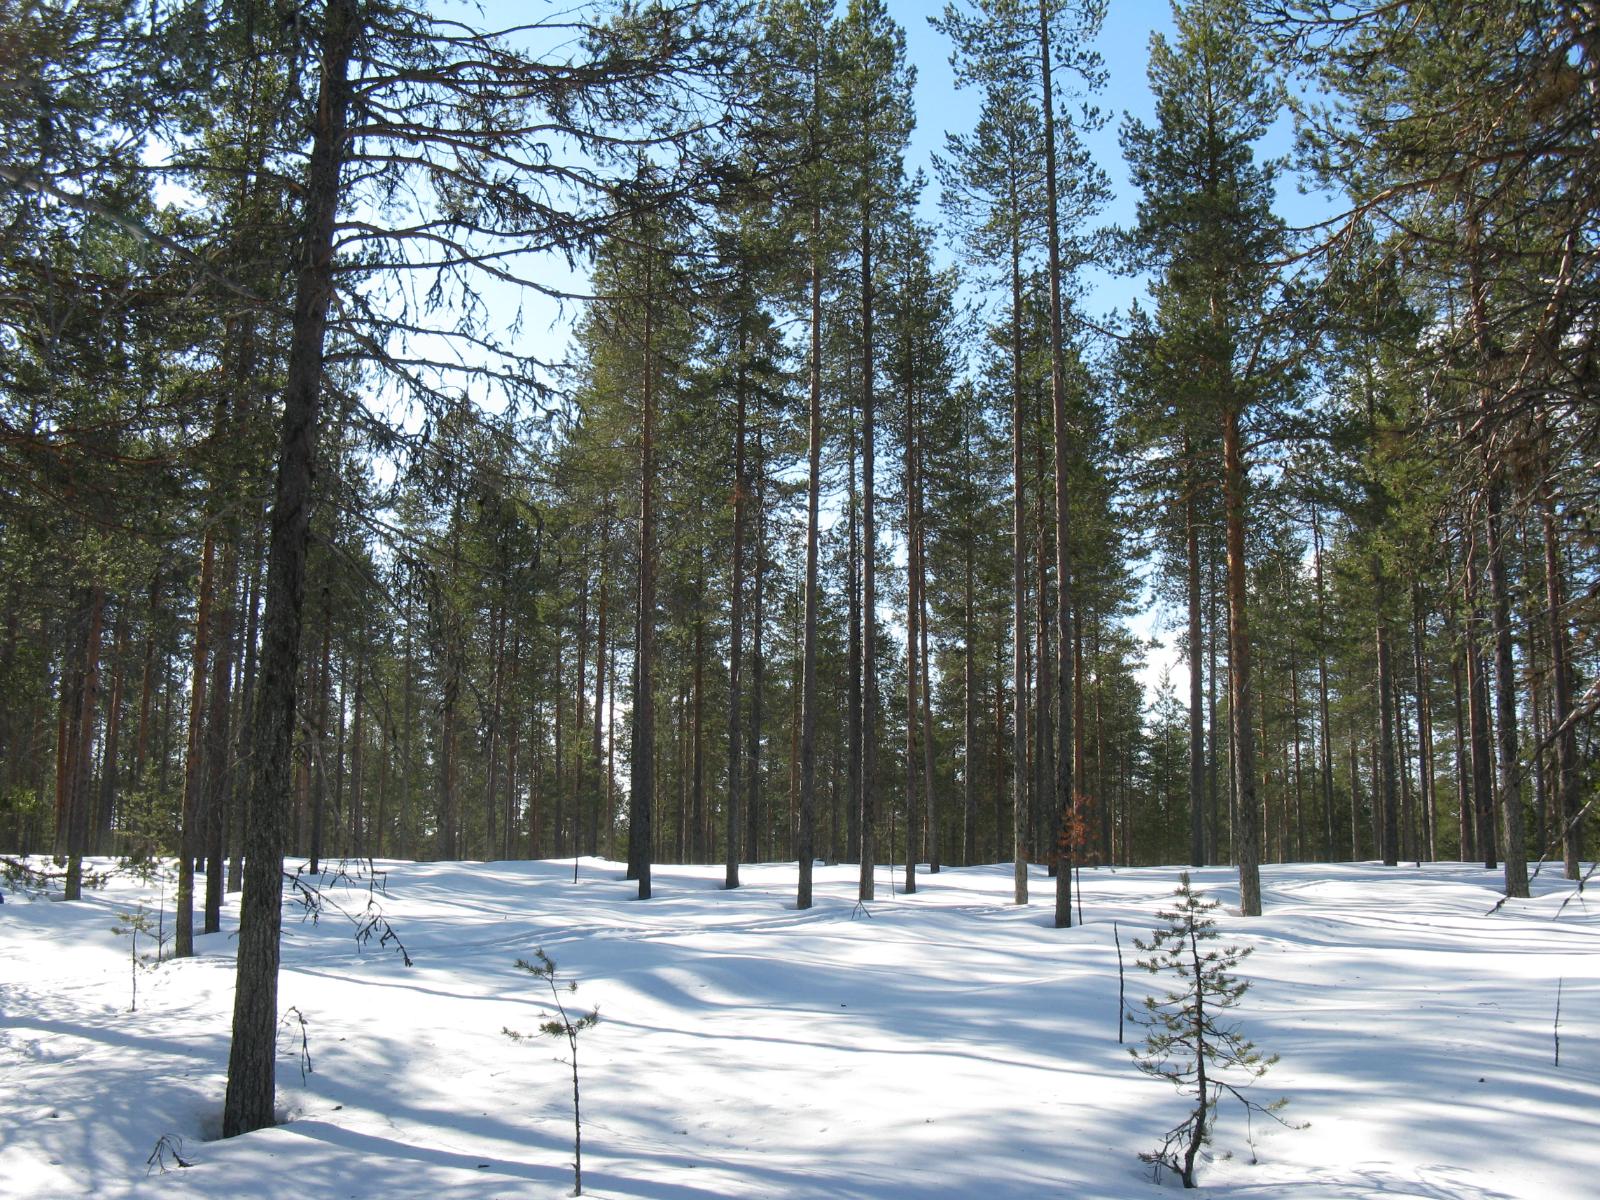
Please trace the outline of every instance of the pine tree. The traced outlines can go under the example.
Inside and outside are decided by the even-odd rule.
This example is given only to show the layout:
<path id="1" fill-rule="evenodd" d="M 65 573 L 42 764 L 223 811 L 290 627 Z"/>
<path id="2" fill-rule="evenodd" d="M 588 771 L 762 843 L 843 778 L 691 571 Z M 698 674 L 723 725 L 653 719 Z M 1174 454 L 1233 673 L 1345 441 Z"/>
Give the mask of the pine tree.
<path id="1" fill-rule="evenodd" d="M 1123 128 L 1123 146 L 1135 183 L 1143 190 L 1136 239 L 1140 262 L 1159 269 L 1157 323 L 1169 345 L 1165 351 L 1191 375 L 1183 402 L 1220 433 L 1221 462 L 1212 466 L 1224 500 L 1233 783 L 1237 799 L 1234 841 L 1240 875 L 1242 912 L 1260 915 L 1258 806 L 1245 533 L 1250 500 L 1245 421 L 1284 389 L 1282 329 L 1270 299 L 1277 282 L 1268 264 L 1282 242 L 1282 226 L 1271 210 L 1276 164 L 1255 162 L 1253 149 L 1280 107 L 1280 88 L 1263 71 L 1241 0 L 1194 0 L 1173 7 L 1177 41 L 1152 36 L 1149 76 L 1156 99 L 1156 125 L 1130 119 Z"/>
<path id="2" fill-rule="evenodd" d="M 1231 973 L 1253 948 L 1208 945 L 1218 937 L 1212 913 L 1220 906 L 1194 892 L 1188 872 L 1181 874 L 1172 907 L 1156 914 L 1166 924 L 1154 930 L 1149 941 L 1135 939 L 1135 946 L 1146 955 L 1137 964 L 1151 974 L 1176 976 L 1177 985 L 1160 997 L 1145 996 L 1143 1012 L 1132 1019 L 1148 1030 L 1144 1043 L 1129 1050 L 1141 1072 L 1166 1080 L 1196 1103 L 1186 1118 L 1167 1132 L 1159 1149 L 1139 1156 L 1160 1171 L 1164 1166 L 1180 1175 L 1187 1189 L 1195 1186 L 1195 1163 L 1201 1146 L 1208 1143 L 1218 1101 L 1225 1091 L 1242 1102 L 1248 1117 L 1258 1112 L 1275 1116 L 1287 1101 L 1279 1100 L 1263 1106 L 1242 1092 L 1278 1061 L 1276 1055 L 1264 1057 L 1227 1017 L 1247 992 L 1251 983 Z"/>

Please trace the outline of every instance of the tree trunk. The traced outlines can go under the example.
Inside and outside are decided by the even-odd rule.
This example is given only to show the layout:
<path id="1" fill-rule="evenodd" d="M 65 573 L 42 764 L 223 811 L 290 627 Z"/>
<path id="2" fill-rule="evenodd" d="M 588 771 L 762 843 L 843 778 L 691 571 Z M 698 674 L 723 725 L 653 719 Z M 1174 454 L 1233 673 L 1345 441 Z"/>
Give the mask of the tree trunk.
<path id="1" fill-rule="evenodd" d="M 1055 479 L 1055 527 L 1057 579 L 1056 614 L 1057 629 L 1056 662 L 1057 719 L 1058 723 L 1055 806 L 1064 825 L 1070 818 L 1074 799 L 1073 722 L 1071 613 L 1074 607 L 1072 589 L 1068 445 L 1071 437 L 1066 408 L 1055 120 L 1048 0 L 1039 0 L 1039 39 L 1047 211 L 1048 267 L 1050 295 L 1051 381 Z M 1063 841 L 1054 849 L 1057 867 L 1054 923 L 1058 929 L 1072 926 L 1071 879 L 1072 855 Z"/>
<path id="2" fill-rule="evenodd" d="M 654 675 L 656 606 L 655 455 L 655 409 L 653 345 L 653 252 L 645 249 L 645 283 L 644 346 L 641 417 L 640 482 L 641 495 L 636 626 L 636 656 L 632 738 L 632 777 L 630 791 L 630 874 L 638 880 L 638 899 L 651 898 L 652 813 L 655 800 L 655 766 Z"/>
<path id="3" fill-rule="evenodd" d="M 927 597 L 927 559 L 925 541 L 924 485 L 921 440 L 919 435 L 916 503 L 918 512 L 917 529 L 917 563 L 922 693 L 921 697 L 922 741 L 924 777 L 923 795 L 924 799 L 927 856 L 929 873 L 937 874 L 941 868 L 939 845 L 939 814 L 935 783 L 935 753 L 931 707 L 931 663 L 929 649 L 929 609 Z"/>
<path id="4" fill-rule="evenodd" d="M 1023 906 L 1029 901 L 1027 822 L 1026 721 L 1026 504 L 1023 469 L 1023 330 L 1022 289 L 1018 231 L 1012 230 L 1012 303 L 1011 326 L 1012 385 L 1011 408 L 1012 464 L 1012 573 L 1013 577 L 1012 666 L 1013 690 L 1012 777 L 1014 863 L 1013 868 L 1014 903 Z M 997 705 L 997 732 L 1003 727 Z"/>
<path id="5" fill-rule="evenodd" d="M 1193 446 L 1186 434 L 1183 444 L 1186 478 L 1184 503 L 1187 579 L 1189 688 L 1189 740 L 1190 863 L 1197 868 L 1206 865 L 1203 813 L 1205 800 L 1205 733 L 1203 703 L 1203 674 L 1202 601 L 1197 497 L 1198 483 Z"/>
<path id="6" fill-rule="evenodd" d="M 501 593 L 492 604 L 489 623 L 490 703 L 486 730 L 487 752 L 483 795 L 485 827 L 484 860 L 493 860 L 497 855 L 497 818 L 499 795 L 498 783 L 500 767 L 504 697 L 505 652 L 508 618 L 506 588 L 502 586 Z M 508 565 L 502 563 L 502 571 Z"/>
<path id="7" fill-rule="evenodd" d="M 1556 733 L 1556 790 L 1562 830 L 1564 871 L 1567 880 L 1580 879 L 1584 828 L 1579 792 L 1577 736 L 1572 714 L 1572 697 L 1570 624 L 1566 610 L 1564 567 L 1557 539 L 1555 507 L 1547 497 L 1540 506 L 1546 586 L 1546 608 L 1549 631 L 1553 720 Z"/>
<path id="8" fill-rule="evenodd" d="M 706 862 L 709 856 L 709 847 L 706 839 L 707 815 L 705 810 L 704 699 L 705 626 L 704 613 L 704 568 L 702 551 L 702 561 L 696 583 L 692 688 L 692 817 L 694 862 Z"/>
<path id="9" fill-rule="evenodd" d="M 864 903 L 875 899 L 876 829 L 878 802 L 878 756 L 877 601 L 876 568 L 877 540 L 875 478 L 875 353 L 873 329 L 874 294 L 871 258 L 872 254 L 870 210 L 863 212 L 862 307 L 862 597 L 862 693 L 860 723 L 861 759 L 859 817 L 860 857 L 858 900 Z"/>
<path id="10" fill-rule="evenodd" d="M 594 795 L 590 815 L 588 854 L 600 856 L 600 812 L 603 804 L 610 804 L 603 781 L 603 713 L 606 703 L 608 656 L 610 652 L 608 576 L 610 561 L 611 514 L 609 508 L 604 519 L 599 580 L 598 613 L 595 661 L 595 698 L 592 727 L 591 762 L 594 774 Z M 514 788 L 508 784 L 508 805 L 513 803 Z M 517 743 L 513 742 L 513 756 Z M 615 689 L 614 678 L 610 685 Z"/>
<path id="11" fill-rule="evenodd" d="M 1247 565 L 1245 557 L 1245 469 L 1237 407 L 1229 402 L 1223 412 L 1224 488 L 1225 501 L 1233 779 L 1237 794 L 1234 841 L 1239 870 L 1241 915 L 1261 915 L 1254 738 L 1251 716 L 1251 654 L 1247 610 Z"/>
<path id="12" fill-rule="evenodd" d="M 1331 757 L 1331 734 L 1329 716 L 1327 657 L 1327 617 L 1320 520 L 1317 509 L 1313 506 L 1311 513 L 1314 547 L 1314 565 L 1318 620 L 1317 634 L 1319 726 L 1319 741 L 1324 829 L 1324 856 L 1327 861 L 1334 861 L 1333 777 Z"/>
<path id="13" fill-rule="evenodd" d="M 1393 866 L 1398 863 L 1398 812 L 1394 750 L 1395 740 L 1394 694 L 1391 670 L 1388 631 L 1380 613 L 1375 634 L 1380 719 L 1379 738 L 1379 799 L 1375 805 L 1381 836 L 1381 855 L 1384 865 Z M 1380 572 L 1375 570 L 1373 578 L 1377 594 L 1381 597 L 1385 583 Z"/>
<path id="14" fill-rule="evenodd" d="M 229 758 L 233 739 L 230 725 L 233 666 L 237 652 L 235 637 L 235 609 L 240 580 L 237 538 L 230 536 L 224 549 L 222 577 L 218 594 L 220 602 L 213 610 L 215 656 L 206 730 L 204 814 L 204 844 L 206 863 L 203 928 L 205 934 L 220 932 L 220 913 L 225 883 L 226 830 L 233 765 Z"/>
<path id="15" fill-rule="evenodd" d="M 1465 644 L 1475 837 L 1486 869 L 1494 869 L 1498 864 L 1493 814 L 1492 759 L 1488 705 L 1488 691 L 1481 651 L 1481 634 L 1482 618 L 1477 601 L 1478 583 L 1477 551 L 1473 539 L 1467 537 L 1465 548 L 1466 561 L 1463 575 L 1465 594 Z"/>
<path id="16" fill-rule="evenodd" d="M 324 583 L 322 594 L 324 618 L 319 671 L 314 688 L 318 709 L 313 735 L 312 758 L 314 785 L 309 869 L 313 874 L 321 870 L 325 808 L 328 788 L 326 765 L 327 759 L 327 728 L 331 687 L 331 637 L 332 609 L 331 588 Z"/>
<path id="17" fill-rule="evenodd" d="M 1498 772 L 1497 787 L 1500 808 L 1505 895 L 1516 899 L 1529 896 L 1529 887 L 1524 829 L 1516 697 L 1517 685 L 1513 655 L 1510 595 L 1502 536 L 1502 489 L 1497 480 L 1490 479 L 1484 508 L 1489 578 L 1494 621 L 1494 668 Z"/>
<path id="18" fill-rule="evenodd" d="M 822 433 L 821 401 L 822 379 L 821 346 L 822 297 L 821 208 L 817 204 L 811 213 L 810 334 L 806 561 L 805 568 L 799 822 L 796 852 L 798 860 L 797 908 L 803 910 L 812 906 L 816 769 L 816 733 L 818 698 L 816 675 L 818 595 L 819 507 Z M 820 110 L 821 67 L 813 72 L 813 112 Z"/>
<path id="19" fill-rule="evenodd" d="M 266 540 L 259 522 L 252 532 L 252 562 L 246 599 L 246 616 L 233 756 L 235 764 L 229 790 L 230 815 L 228 836 L 230 852 L 226 890 L 234 893 L 242 888 L 244 833 L 247 821 L 249 775 L 245 765 L 248 752 L 257 676 L 257 652 Z"/>
<path id="20" fill-rule="evenodd" d="M 730 644 L 728 718 L 727 723 L 728 798 L 726 817 L 726 842 L 725 887 L 730 889 L 740 887 L 741 832 L 744 819 L 741 791 L 742 778 L 741 695 L 742 679 L 745 505 L 747 497 L 746 465 L 747 383 L 747 333 L 742 318 L 739 329 L 732 529 L 732 558 L 730 584 Z M 596 724 L 597 748 L 599 734 Z"/>
<path id="21" fill-rule="evenodd" d="M 357 857 L 365 857 L 366 843 L 364 803 L 364 773 L 365 761 L 364 728 L 366 649 L 364 635 L 357 635 L 362 639 L 358 641 L 352 709 L 351 743 L 351 784 L 348 805 L 350 837 L 350 852 Z"/>
<path id="22" fill-rule="evenodd" d="M 976 671 L 974 649 L 975 630 L 974 615 L 975 572 L 974 551 L 977 534 L 969 522 L 965 531 L 963 606 L 963 811 L 962 864 L 969 867 L 978 861 L 977 824 L 976 754 L 977 750 Z M 971 475 L 971 432 L 969 419 L 965 430 L 969 479 Z"/>
<path id="23" fill-rule="evenodd" d="M 918 757 L 920 706 L 918 687 L 920 657 L 919 626 L 922 610 L 919 590 L 922 580 L 919 557 L 921 544 L 917 500 L 915 388 L 912 383 L 913 362 L 907 338 L 904 357 L 906 380 L 904 461 L 904 490 L 906 505 L 907 569 L 906 648 L 907 694 L 905 755 L 906 861 L 904 891 L 910 895 L 917 890 L 915 867 L 918 857 L 919 806 L 918 799 L 922 773 Z"/>
<path id="24" fill-rule="evenodd" d="M 177 885 L 175 899 L 173 957 L 188 957 L 194 955 L 193 932 L 194 864 L 203 849 L 201 822 L 203 818 L 203 734 L 214 578 L 215 545 L 212 531 L 207 529 L 203 543 L 191 666 L 191 683 Z"/>
<path id="25" fill-rule="evenodd" d="M 1458 858 L 1464 862 L 1477 858 L 1471 773 L 1468 768 L 1467 705 L 1463 689 L 1463 664 L 1466 654 L 1465 636 L 1459 636 L 1453 619 L 1455 600 L 1450 604 L 1445 613 L 1445 630 L 1448 642 L 1453 647 L 1451 655 L 1451 674 L 1454 726 L 1454 766 L 1457 796 L 1458 834 Z"/>
<path id="26" fill-rule="evenodd" d="M 1426 618 L 1421 584 L 1414 584 L 1412 590 L 1413 612 L 1413 649 L 1418 731 L 1419 778 L 1418 785 L 1419 805 L 1422 821 L 1422 852 L 1429 861 L 1436 859 L 1436 790 L 1433 735 L 1432 699 L 1426 649 Z"/>
<path id="27" fill-rule="evenodd" d="M 156 639 L 156 627 L 159 609 L 162 574 L 159 569 L 152 575 L 147 608 L 148 612 L 140 692 L 139 714 L 135 737 L 133 779 L 133 788 L 142 789 L 145 783 L 144 776 L 147 758 L 152 705 L 157 671 Z"/>
<path id="28" fill-rule="evenodd" d="M 107 853 L 117 805 L 119 781 L 119 748 L 122 710 L 123 706 L 128 633 L 128 605 L 125 599 L 120 599 L 113 634 L 113 675 L 106 708 L 105 735 L 100 784 L 91 832 L 90 852 L 100 854 Z M 6 745 L 0 745 L 0 756 L 6 756 L 8 752 Z M 0 668 L 0 679 L 9 673 Z M 0 787 L 5 783 L 0 774 Z"/>
<path id="29" fill-rule="evenodd" d="M 79 683 L 75 692 L 76 710 L 71 723 L 72 735 L 68 741 L 67 793 L 65 797 L 64 841 L 68 861 L 63 896 L 65 900 L 80 900 L 83 874 L 82 861 L 87 849 L 90 816 L 95 713 L 98 707 L 101 645 L 106 594 L 103 585 L 96 581 L 89 589 Z"/>
<path id="30" fill-rule="evenodd" d="M 758 485 L 754 493 L 756 504 L 756 559 L 753 583 L 752 674 L 749 733 L 746 841 L 746 855 L 750 861 L 758 861 L 760 852 L 761 764 L 761 744 L 765 690 L 764 627 L 764 605 L 766 553 L 764 496 L 765 492 L 765 461 L 762 451 L 761 431 L 758 423 L 756 430 L 756 468 Z M 863 865 L 870 859 L 871 813 L 863 813 Z"/>
<path id="31" fill-rule="evenodd" d="M 1497 749 L 1497 802 L 1500 810 L 1505 894 L 1513 899 L 1529 896 L 1523 816 L 1510 598 L 1502 533 L 1503 464 L 1486 441 L 1481 448 L 1483 479 L 1481 493 L 1486 560 L 1492 605 Z M 1480 412 L 1485 421 L 1491 416 L 1494 360 L 1488 329 L 1489 288 L 1482 274 L 1479 247 L 1480 219 L 1475 196 L 1466 215 L 1465 234 L 1468 251 L 1468 307 L 1478 359 Z"/>
<path id="32" fill-rule="evenodd" d="M 847 860 L 859 863 L 861 790 L 862 714 L 861 676 L 862 672 L 859 507 L 857 473 L 858 446 L 856 425 L 847 420 L 846 521 L 847 525 L 846 570 L 847 631 L 846 748 Z"/>
<path id="33" fill-rule="evenodd" d="M 585 806 L 587 796 L 584 784 L 585 756 L 582 749 L 587 723 L 585 712 L 585 684 L 588 642 L 589 575 L 587 564 L 580 566 L 581 582 L 578 616 L 577 658 L 574 681 L 574 697 L 575 715 L 574 726 L 573 775 L 570 793 L 571 803 L 572 852 L 575 861 L 582 852 L 582 834 L 587 824 Z"/>
<path id="34" fill-rule="evenodd" d="M 264 1127 L 273 1122 L 284 798 L 288 793 L 302 614 L 312 468 L 316 438 L 326 316 L 332 292 L 334 228 L 340 193 L 339 176 L 345 148 L 345 121 L 350 93 L 348 65 L 362 19 L 356 0 L 328 0 L 323 32 L 320 94 L 314 115 L 305 193 L 306 233 L 294 304 L 276 487 L 272 511 L 264 641 L 251 751 L 245 880 L 237 955 L 238 971 L 223 1132 L 228 1137 Z"/>

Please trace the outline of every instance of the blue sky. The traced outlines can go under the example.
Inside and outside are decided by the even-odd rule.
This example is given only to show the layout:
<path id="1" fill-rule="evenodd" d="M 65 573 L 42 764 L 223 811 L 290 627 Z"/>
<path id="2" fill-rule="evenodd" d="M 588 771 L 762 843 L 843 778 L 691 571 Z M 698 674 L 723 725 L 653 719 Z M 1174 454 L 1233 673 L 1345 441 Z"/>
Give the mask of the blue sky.
<path id="1" fill-rule="evenodd" d="M 1148 119 L 1153 115 L 1153 102 L 1145 75 L 1150 34 L 1155 30 L 1172 31 L 1170 6 L 1163 0 L 1113 0 L 1097 46 L 1106 64 L 1110 82 L 1097 102 L 1112 119 L 1086 139 L 1113 186 L 1113 200 L 1102 216 L 1107 223 L 1126 224 L 1132 221 L 1137 194 L 1129 183 L 1118 142 L 1118 129 L 1126 112 Z M 931 155 L 942 149 L 946 131 L 965 131 L 975 124 L 981 98 L 974 88 L 957 91 L 949 61 L 950 43 L 929 25 L 928 18 L 943 11 L 945 0 L 918 0 L 888 4 L 891 12 L 906 28 L 908 57 L 918 70 L 915 98 L 917 122 L 908 157 L 908 170 L 922 169 L 932 178 Z M 1095 313 L 1124 307 L 1139 289 L 1135 281 L 1099 274 L 1093 279 L 1088 304 Z M 937 185 L 933 183 L 924 199 L 924 215 L 931 220 L 937 217 Z"/>

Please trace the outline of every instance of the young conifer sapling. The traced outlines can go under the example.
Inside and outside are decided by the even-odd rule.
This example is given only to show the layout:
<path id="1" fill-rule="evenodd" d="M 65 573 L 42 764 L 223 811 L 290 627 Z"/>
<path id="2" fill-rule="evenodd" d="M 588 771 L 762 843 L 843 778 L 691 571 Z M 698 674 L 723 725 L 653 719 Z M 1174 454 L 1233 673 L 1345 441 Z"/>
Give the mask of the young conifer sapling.
<path id="1" fill-rule="evenodd" d="M 545 1036 L 567 1039 L 572 1080 L 572 1097 L 574 1128 L 574 1196 L 582 1195 L 580 1091 L 579 1086 L 578 1047 L 579 1035 L 599 1022 L 598 1009 L 591 1009 L 588 1013 L 575 1018 L 569 1014 L 562 1001 L 561 992 L 576 993 L 577 981 L 569 981 L 563 986 L 558 983 L 557 965 L 540 947 L 535 951 L 536 961 L 517 960 L 514 966 L 545 982 L 549 989 L 556 1012 L 556 1016 L 539 1024 L 539 1033 Z M 504 1026 L 502 1032 L 516 1042 L 529 1036 Z"/>
<path id="2" fill-rule="evenodd" d="M 1252 952 L 1248 947 L 1211 945 L 1218 937 L 1212 915 L 1219 905 L 1196 894 L 1185 871 L 1174 894 L 1173 906 L 1156 914 L 1165 924 L 1153 931 L 1149 942 L 1135 939 L 1135 946 L 1146 955 L 1137 964 L 1153 974 L 1176 977 L 1176 985 L 1160 997 L 1146 996 L 1143 1011 L 1131 1018 L 1147 1030 L 1144 1042 L 1129 1049 L 1140 1071 L 1168 1080 L 1182 1095 L 1194 1097 L 1195 1105 L 1184 1120 L 1167 1132 L 1159 1149 L 1139 1155 L 1159 1173 L 1164 1166 L 1180 1175 L 1186 1189 L 1195 1187 L 1195 1165 L 1201 1146 L 1208 1142 L 1218 1100 L 1225 1092 L 1240 1101 L 1246 1112 L 1247 1130 L 1252 1116 L 1259 1112 L 1287 1125 L 1277 1114 L 1288 1101 L 1281 1098 L 1263 1106 L 1242 1091 L 1278 1062 L 1277 1055 L 1263 1056 L 1228 1018 L 1251 984 L 1231 972 Z"/>

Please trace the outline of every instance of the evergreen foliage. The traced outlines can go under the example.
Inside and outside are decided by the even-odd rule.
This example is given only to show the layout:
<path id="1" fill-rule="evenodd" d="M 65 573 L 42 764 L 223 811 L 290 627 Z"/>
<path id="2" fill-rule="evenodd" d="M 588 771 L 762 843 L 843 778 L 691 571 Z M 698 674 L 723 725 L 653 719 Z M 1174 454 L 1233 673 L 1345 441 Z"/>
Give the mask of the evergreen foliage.
<path id="1" fill-rule="evenodd" d="M 581 1033 L 595 1026 L 600 1020 L 598 1008 L 573 1018 L 562 1000 L 557 965 L 541 948 L 536 948 L 534 962 L 518 959 L 514 966 L 547 985 L 557 1015 L 540 1023 L 539 1032 L 544 1036 L 567 1041 L 572 1079 L 572 1097 L 574 1128 L 574 1196 L 582 1194 L 581 1150 L 582 1146 L 578 1054 L 578 1044 Z M 514 1041 L 522 1041 L 527 1035 L 504 1027 L 502 1032 Z M 567 981 L 565 990 L 571 993 L 577 992 L 577 981 Z"/>
<path id="2" fill-rule="evenodd" d="M 1196 1187 L 1196 1161 L 1201 1147 L 1209 1142 L 1219 1100 L 1225 1092 L 1241 1102 L 1248 1118 L 1256 1113 L 1275 1116 L 1287 1102 L 1283 1098 L 1262 1106 L 1243 1091 L 1278 1061 L 1277 1055 L 1263 1056 L 1230 1017 L 1250 987 L 1250 981 L 1232 973 L 1253 948 L 1233 945 L 1211 946 L 1218 937 L 1214 912 L 1220 905 L 1195 893 L 1187 872 L 1182 874 L 1170 908 L 1157 911 L 1164 925 L 1155 929 L 1148 941 L 1135 939 L 1135 947 L 1145 954 L 1136 964 L 1153 975 L 1175 977 L 1177 984 L 1160 996 L 1146 995 L 1142 1011 L 1131 1018 L 1148 1031 L 1142 1044 L 1129 1049 L 1139 1070 L 1166 1081 L 1195 1104 L 1185 1119 L 1166 1133 L 1159 1149 L 1139 1156 L 1154 1167 L 1158 1179 L 1162 1167 L 1179 1174 L 1186 1188 Z"/>

